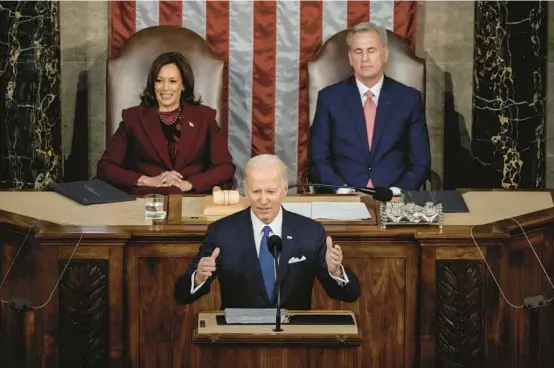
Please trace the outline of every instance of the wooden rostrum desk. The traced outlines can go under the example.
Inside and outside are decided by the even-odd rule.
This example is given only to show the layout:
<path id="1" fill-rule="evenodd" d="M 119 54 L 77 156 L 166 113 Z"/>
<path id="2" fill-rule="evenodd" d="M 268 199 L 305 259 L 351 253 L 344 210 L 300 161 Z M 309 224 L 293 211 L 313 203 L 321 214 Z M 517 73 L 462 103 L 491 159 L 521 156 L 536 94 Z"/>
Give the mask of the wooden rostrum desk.
<path id="1" fill-rule="evenodd" d="M 361 345 L 340 344 L 340 333 L 336 333 L 337 346 L 294 344 L 203 344 L 192 342 L 200 313 L 220 310 L 219 285 L 215 282 L 210 293 L 191 306 L 176 305 L 173 296 L 174 281 L 185 271 L 203 239 L 207 225 L 213 218 L 202 218 L 204 196 L 170 196 L 167 201 L 168 218 L 160 224 L 145 220 L 143 198 L 132 202 L 82 207 L 52 192 L 0 192 L 0 273 L 3 279 L 25 236 L 29 236 L 0 292 L 2 300 L 24 297 L 35 307 L 45 304 L 42 308 L 20 313 L 6 303 L 0 303 L 0 361 L 2 367 L 228 367 L 367 367 L 554 367 L 554 304 L 532 311 L 526 308 L 513 308 L 502 297 L 471 236 L 472 224 L 474 237 L 503 289 L 508 302 L 523 305 L 523 298 L 540 294 L 550 300 L 554 292 L 517 224 L 505 218 L 514 217 L 521 223 L 550 277 L 554 274 L 553 243 L 554 211 L 550 192 L 468 192 L 464 194 L 471 213 L 446 215 L 443 231 L 426 226 L 380 228 L 376 222 L 378 205 L 369 197 L 347 196 L 324 197 L 312 195 L 288 197 L 288 201 L 323 200 L 364 200 L 374 219 L 363 221 L 323 221 L 327 231 L 344 250 L 344 263 L 359 276 L 362 292 L 359 301 L 349 304 L 330 300 L 317 282 L 314 288 L 312 309 L 352 311 L 356 317 L 361 337 Z M 79 240 L 79 245 L 50 301 L 45 303 Z"/>

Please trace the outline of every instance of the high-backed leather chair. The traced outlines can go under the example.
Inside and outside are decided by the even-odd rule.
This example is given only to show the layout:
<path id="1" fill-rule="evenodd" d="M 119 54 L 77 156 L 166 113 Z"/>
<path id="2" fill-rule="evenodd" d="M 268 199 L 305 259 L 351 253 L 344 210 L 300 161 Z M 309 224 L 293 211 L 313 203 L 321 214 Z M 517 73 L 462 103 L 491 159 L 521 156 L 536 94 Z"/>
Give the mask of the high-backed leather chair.
<path id="1" fill-rule="evenodd" d="M 108 60 L 107 71 L 107 139 L 109 140 L 118 127 L 121 120 L 122 109 L 140 104 L 140 95 L 146 84 L 147 77 L 152 63 L 159 54 L 166 52 L 180 52 L 187 58 L 192 68 L 195 80 L 195 93 L 201 97 L 203 103 L 217 110 L 217 120 L 220 124 L 223 104 L 223 80 L 224 62 L 218 59 L 204 39 L 193 31 L 185 28 L 174 26 L 156 26 L 141 30 L 129 38 L 121 49 L 118 56 Z"/>
<path id="2" fill-rule="evenodd" d="M 325 87 L 350 77 L 353 73 L 348 58 L 348 47 L 346 43 L 347 30 L 343 30 L 330 37 L 324 44 L 320 51 L 313 60 L 308 63 L 309 112 L 310 127 L 313 121 L 317 102 L 318 92 Z M 410 86 L 420 91 L 425 100 L 425 60 L 415 56 L 405 41 L 391 31 L 387 31 L 389 55 L 385 71 L 386 75 L 400 82 Z M 440 178 L 436 173 L 432 172 L 430 177 L 431 187 L 438 189 L 441 185 Z"/>

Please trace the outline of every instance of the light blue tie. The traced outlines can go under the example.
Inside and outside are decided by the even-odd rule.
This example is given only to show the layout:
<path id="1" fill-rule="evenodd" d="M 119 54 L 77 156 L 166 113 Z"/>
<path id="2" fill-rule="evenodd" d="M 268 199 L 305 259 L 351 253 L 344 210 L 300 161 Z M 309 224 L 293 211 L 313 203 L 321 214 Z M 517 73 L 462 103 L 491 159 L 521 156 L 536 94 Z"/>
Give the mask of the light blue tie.
<path id="1" fill-rule="evenodd" d="M 273 256 L 269 251 L 267 246 L 269 235 L 272 229 L 268 226 L 263 227 L 263 236 L 261 242 L 259 256 L 259 260 L 265 287 L 270 302 L 273 302 L 274 297 L 275 277 L 274 260 Z"/>

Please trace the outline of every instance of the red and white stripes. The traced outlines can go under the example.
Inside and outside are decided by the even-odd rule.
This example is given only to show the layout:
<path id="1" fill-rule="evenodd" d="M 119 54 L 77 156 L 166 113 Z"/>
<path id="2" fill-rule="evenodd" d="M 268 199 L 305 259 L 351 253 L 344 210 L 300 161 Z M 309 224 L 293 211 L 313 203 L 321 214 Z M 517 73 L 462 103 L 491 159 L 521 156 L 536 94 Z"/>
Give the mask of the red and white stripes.
<path id="1" fill-rule="evenodd" d="M 227 65 L 225 77 L 227 81 L 224 98 L 227 103 L 223 121 L 219 123 L 228 130 L 229 148 L 237 166 L 237 182 L 242 185 L 244 163 L 252 156 L 263 153 L 274 153 L 280 156 L 289 167 L 289 180 L 294 183 L 307 168 L 308 118 L 307 62 L 312 58 L 325 40 L 337 32 L 360 22 L 371 20 L 413 41 L 415 37 L 416 1 L 410 1 L 237 1 L 153 1 L 119 1 L 111 3 L 111 30 L 110 45 L 111 55 L 115 55 L 125 40 L 138 30 L 157 25 L 179 25 L 193 30 L 206 39 L 214 51 Z"/>

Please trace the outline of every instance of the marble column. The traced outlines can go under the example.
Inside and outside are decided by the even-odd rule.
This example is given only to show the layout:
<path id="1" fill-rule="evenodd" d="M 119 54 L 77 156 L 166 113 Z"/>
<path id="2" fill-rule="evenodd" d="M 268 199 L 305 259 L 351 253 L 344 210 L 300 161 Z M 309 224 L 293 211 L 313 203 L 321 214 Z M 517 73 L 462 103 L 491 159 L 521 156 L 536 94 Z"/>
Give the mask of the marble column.
<path id="1" fill-rule="evenodd" d="M 50 183 L 59 181 L 61 176 L 61 136 L 60 113 L 60 52 L 59 3 L 48 1 L 0 1 L 0 84 L 0 180 L 0 188 L 12 188 L 21 189 L 28 188 L 43 189 Z"/>
<path id="2" fill-rule="evenodd" d="M 475 36 L 474 48 L 472 148 L 473 160 L 470 186 L 482 188 L 545 188 L 545 119 L 547 64 L 547 3 L 540 1 L 477 1 L 475 5 Z"/>

